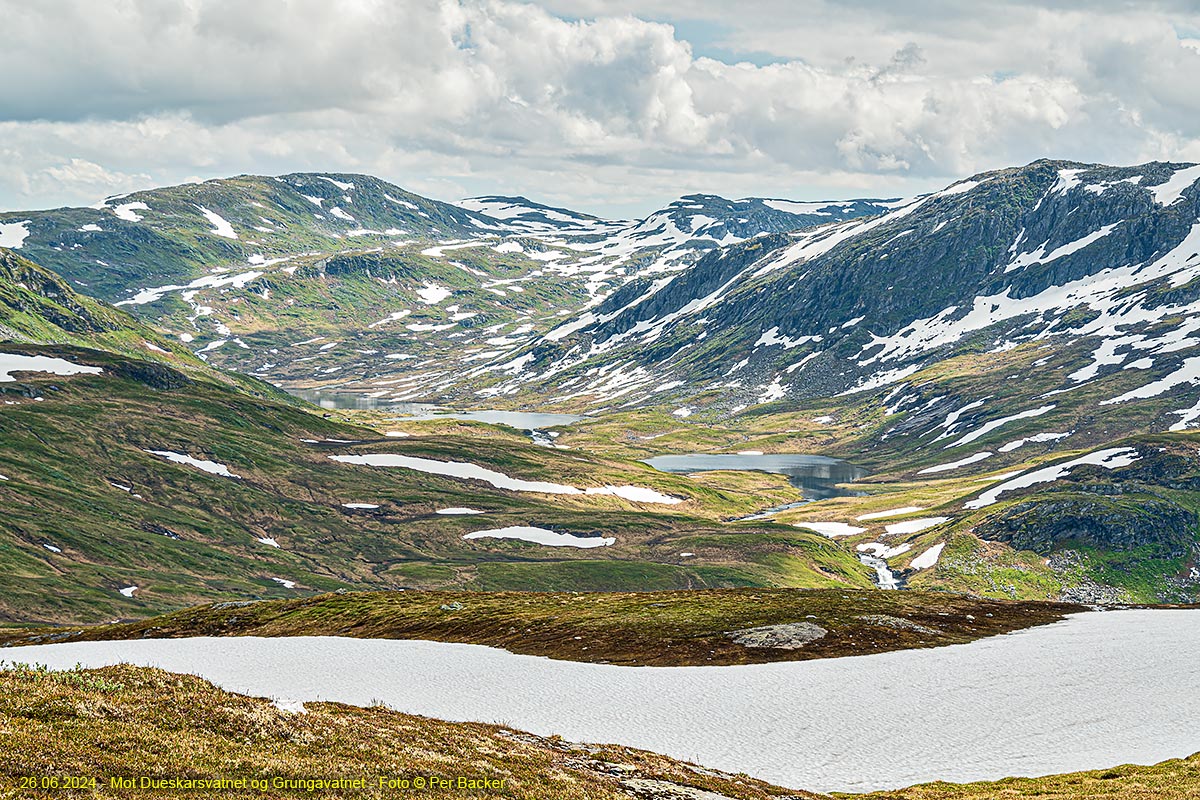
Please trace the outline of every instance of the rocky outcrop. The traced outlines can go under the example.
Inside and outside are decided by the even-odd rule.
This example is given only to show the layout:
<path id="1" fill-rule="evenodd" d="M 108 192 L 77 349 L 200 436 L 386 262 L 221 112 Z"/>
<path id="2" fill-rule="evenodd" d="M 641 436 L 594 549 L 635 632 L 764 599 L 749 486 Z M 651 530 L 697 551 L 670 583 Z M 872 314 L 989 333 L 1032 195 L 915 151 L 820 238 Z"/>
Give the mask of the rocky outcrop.
<path id="1" fill-rule="evenodd" d="M 113 331 L 119 326 L 91 308 L 58 277 L 36 265 L 8 251 L 0 250 L 0 302 L 9 306 L 12 311 L 39 317 L 68 333 L 79 334 L 92 334 Z M 24 292 L 16 291 L 17 287 L 23 288 Z"/>
<path id="2" fill-rule="evenodd" d="M 1049 496 L 1018 503 L 988 518 L 976 526 L 975 531 L 981 538 L 1008 543 L 1017 550 L 1028 550 L 1045 555 L 1072 543 L 1109 550 L 1127 551 L 1147 547 L 1152 548 L 1158 557 L 1173 558 L 1186 554 L 1196 540 L 1197 521 L 1194 513 L 1170 500 L 1145 494 L 1109 496 L 1078 493 L 1054 493 Z"/>
<path id="3" fill-rule="evenodd" d="M 177 389 L 192 383 L 191 379 L 175 369 L 159 363 L 140 361 L 123 361 L 105 368 L 113 374 L 159 390 L 170 390 Z"/>
<path id="4" fill-rule="evenodd" d="M 820 626 L 806 622 L 798 622 L 763 626 L 733 631 L 728 634 L 735 642 L 746 647 L 783 649 L 788 650 L 798 649 L 811 642 L 822 638 L 829 632 Z"/>
<path id="5" fill-rule="evenodd" d="M 944 633 L 937 629 L 917 623 L 907 619 L 890 615 L 880 614 L 860 615 L 855 618 L 873 625 L 931 635 L 936 635 Z"/>

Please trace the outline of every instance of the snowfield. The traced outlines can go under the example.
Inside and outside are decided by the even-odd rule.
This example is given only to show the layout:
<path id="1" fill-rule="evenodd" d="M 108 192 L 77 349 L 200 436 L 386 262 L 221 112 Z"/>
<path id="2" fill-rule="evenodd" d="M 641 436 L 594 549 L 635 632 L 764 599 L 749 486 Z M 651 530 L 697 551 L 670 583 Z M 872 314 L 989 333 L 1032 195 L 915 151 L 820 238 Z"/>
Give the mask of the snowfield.
<path id="1" fill-rule="evenodd" d="M 239 238 L 229 222 L 216 213 L 202 206 L 197 206 L 198 209 L 214 227 L 209 233 L 221 237 L 235 240 Z"/>
<path id="2" fill-rule="evenodd" d="M 0 247 L 15 249 L 21 248 L 29 234 L 28 226 L 31 220 L 23 220 L 25 221 L 0 223 Z"/>
<path id="3" fill-rule="evenodd" d="M 795 527 L 808 529 L 830 538 L 842 536 L 848 536 L 866 532 L 866 528 L 851 525 L 843 522 L 826 521 L 795 523 Z"/>
<path id="4" fill-rule="evenodd" d="M 647 488 L 631 486 L 607 486 L 582 489 L 567 485 L 544 481 L 531 481 L 513 478 L 497 471 L 465 462 L 445 462 L 431 459 L 391 454 L 329 456 L 332 460 L 342 463 L 380 467 L 396 467 L 463 479 L 481 480 L 497 488 L 516 491 L 550 494 L 581 495 L 614 495 L 633 502 L 664 504 L 675 504 L 682 502 L 681 498 L 666 495 Z"/>
<path id="5" fill-rule="evenodd" d="M 98 367 L 79 365 L 60 358 L 41 356 L 31 356 L 16 354 L 0 353 L 0 382 L 12 382 L 16 380 L 13 376 L 12 372 L 39 372 L 65 376 L 80 374 L 103 374 L 103 369 Z"/>
<path id="6" fill-rule="evenodd" d="M 401 711 L 457 721 L 501 721 L 516 728 L 575 741 L 613 742 L 659 752 L 721 770 L 742 772 L 799 790 L 863 792 L 937 780 L 961 782 L 1104 768 L 1126 763 L 1150 764 L 1200 751 L 1200 696 L 1194 688 L 1200 679 L 1200 612 L 1187 610 L 1135 610 L 1075 615 L 1064 622 L 963 645 L 855 657 L 745 666 L 645 668 L 553 661 L 474 645 L 328 637 L 263 638 L 243 637 L 72 643 L 9 648 L 5 660 L 69 669 L 78 663 L 91 667 L 127 662 L 200 675 L 227 689 L 288 702 L 336 701 L 365 706 L 382 703 Z M 871 708 L 893 708 L 889 724 L 870 724 Z"/>
<path id="7" fill-rule="evenodd" d="M 613 545 L 617 539 L 613 537 L 587 537 L 566 533 L 560 533 L 542 528 L 530 526 L 511 526 L 503 528 L 483 530 L 466 534 L 462 537 L 465 541 L 485 538 L 514 539 L 549 546 L 567 546 L 579 548 L 593 548 Z"/>

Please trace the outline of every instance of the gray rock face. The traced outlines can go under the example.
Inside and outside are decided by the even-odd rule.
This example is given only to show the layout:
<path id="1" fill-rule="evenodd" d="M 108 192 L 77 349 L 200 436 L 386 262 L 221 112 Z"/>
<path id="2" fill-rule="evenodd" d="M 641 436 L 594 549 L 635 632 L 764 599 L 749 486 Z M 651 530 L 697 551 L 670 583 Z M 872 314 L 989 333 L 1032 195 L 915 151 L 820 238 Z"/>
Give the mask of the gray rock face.
<path id="1" fill-rule="evenodd" d="M 1066 577 L 1075 583 L 1064 588 L 1059 597 L 1063 601 L 1099 606 L 1119 605 L 1130 602 L 1131 598 L 1128 592 L 1120 588 L 1099 583 L 1089 577 L 1081 574 L 1086 565 L 1086 559 L 1079 551 L 1068 549 L 1054 552 L 1048 560 L 1049 567 L 1055 572 Z"/>
<path id="2" fill-rule="evenodd" d="M 729 633 L 733 641 L 746 647 L 783 649 L 788 650 L 798 649 L 811 642 L 822 638 L 829 632 L 820 626 L 806 622 L 798 622 L 764 626 L 734 631 Z"/>
<path id="3" fill-rule="evenodd" d="M 622 786 L 634 797 L 644 800 L 733 800 L 728 796 L 701 789 L 658 780 L 643 778 L 632 778 L 622 781 Z"/>
<path id="4" fill-rule="evenodd" d="M 1046 555 L 1070 542 L 1112 550 L 1130 550 L 1153 545 L 1161 557 L 1178 557 L 1187 553 L 1195 540 L 1196 515 L 1172 501 L 1149 496 L 1115 497 L 1062 493 L 1066 496 L 1022 502 L 986 520 L 975 529 L 982 538 L 1009 543 L 1017 550 L 1027 550 Z"/>

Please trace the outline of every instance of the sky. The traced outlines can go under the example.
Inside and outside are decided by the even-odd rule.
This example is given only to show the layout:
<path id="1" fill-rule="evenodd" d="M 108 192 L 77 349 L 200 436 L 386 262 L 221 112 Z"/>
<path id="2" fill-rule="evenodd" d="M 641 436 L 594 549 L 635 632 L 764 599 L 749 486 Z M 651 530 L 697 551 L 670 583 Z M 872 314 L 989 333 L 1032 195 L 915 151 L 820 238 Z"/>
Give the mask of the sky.
<path id="1" fill-rule="evenodd" d="M 514 194 L 611 217 L 635 217 L 692 192 L 813 200 L 908 195 L 940 188 L 963 176 L 1047 157 L 1113 164 L 1200 160 L 1200 0 L 988 0 L 738 0 L 254 0 L 0 0 L 6 38 L 0 62 L 0 210 L 89 205 L 107 195 L 215 177 L 309 171 L 369 173 L 444 201 L 482 194 Z"/>

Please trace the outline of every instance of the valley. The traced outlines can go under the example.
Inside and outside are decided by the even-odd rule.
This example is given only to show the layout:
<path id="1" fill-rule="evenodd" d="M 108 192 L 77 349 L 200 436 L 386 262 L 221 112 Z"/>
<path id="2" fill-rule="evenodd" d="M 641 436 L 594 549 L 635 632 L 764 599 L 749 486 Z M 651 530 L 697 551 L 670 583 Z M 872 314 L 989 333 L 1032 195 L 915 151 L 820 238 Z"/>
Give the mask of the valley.
<path id="1" fill-rule="evenodd" d="M 975 176 L 920 198 L 813 203 L 690 195 L 639 221 L 610 221 L 516 197 L 439 202 L 361 174 L 246 176 L 112 197 L 95 208 L 0 214 L 0 371 L 1 546 L 0 639 L 10 660 L 89 667 L 78 672 L 3 671 L 78 708 L 132 699 L 184 670 L 214 681 L 186 684 L 197 703 L 257 703 L 224 690 L 305 702 L 361 741 L 366 719 L 438 736 L 448 749 L 514 736 L 541 765 L 513 796 L 539 796 L 560 768 L 587 786 L 578 796 L 681 797 L 676 780 L 730 797 L 796 796 L 727 774 L 743 772 L 809 791 L 876 792 L 932 780 L 995 780 L 1033 762 L 924 729 L 911 742 L 934 741 L 971 768 L 949 773 L 940 761 L 880 740 L 869 753 L 835 740 L 822 769 L 784 770 L 787 752 L 757 746 L 766 734 L 735 713 L 711 721 L 751 737 L 732 751 L 698 746 L 679 704 L 659 704 L 664 726 L 628 725 L 630 710 L 591 696 L 587 710 L 567 702 L 576 684 L 615 686 L 650 709 L 663 697 L 718 696 L 703 680 L 651 687 L 627 668 L 700 669 L 727 688 L 745 672 L 744 708 L 758 708 L 768 667 L 831 698 L 819 711 L 853 726 L 865 707 L 926 709 L 930 719 L 958 718 L 973 685 L 932 688 L 947 663 L 1007 675 L 1029 660 L 1026 647 L 1062 648 L 1059 665 L 1136 639 L 1146 663 L 1166 664 L 1161 624 L 1188 631 L 1200 592 L 1200 455 L 1197 297 L 1200 173 L 1186 164 L 1120 168 L 1043 161 Z M 462 646 L 484 672 L 459 679 L 499 698 L 509 677 L 583 668 L 603 670 L 561 683 L 563 716 L 545 716 L 545 704 L 456 706 L 460 694 L 384 695 L 375 671 L 350 690 L 336 676 L 385 652 L 414 676 L 452 673 Z M 1158 732 L 1161 747 L 1093 748 L 1112 732 L 1070 723 L 1079 743 L 1021 774 L 1040 776 L 1189 755 L 1198 745 L 1165 716 L 1130 713 L 1108 723 Z M 1147 706 L 1135 671 L 1015 683 L 1022 703 L 1042 684 L 1060 700 L 1038 700 L 1060 722 L 1094 690 Z M 568 739 L 616 741 L 634 773 L 579 765 Z M 318 718 L 254 705 L 262 742 Z M 1121 771 L 1132 781 L 1175 781 L 1194 764 Z M 458 722 L 417 721 L 391 710 L 314 704 L 315 700 L 396 708 Z M 790 694 L 772 707 L 800 721 L 815 713 Z M 315 670 L 302 685 L 271 681 L 307 659 Z M 1062 744 L 1062 729 L 1040 717 L 1025 733 Z M 939 785 L 903 796 L 969 797 L 972 790 Z M 1021 726 L 996 709 L 961 725 Z M 258 664 L 257 677 L 213 671 L 216 664 Z M 476 724 L 498 718 L 530 733 L 499 733 Z M 348 749 L 322 757 L 362 772 Z M 1060 779 L 1042 777 L 1024 785 L 1033 796 Z M 223 759 L 223 728 L 204 744 Z M 672 756 L 718 768 L 698 774 Z M 917 671 L 883 674 L 893 658 Z"/>

